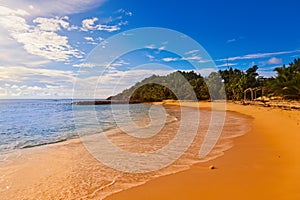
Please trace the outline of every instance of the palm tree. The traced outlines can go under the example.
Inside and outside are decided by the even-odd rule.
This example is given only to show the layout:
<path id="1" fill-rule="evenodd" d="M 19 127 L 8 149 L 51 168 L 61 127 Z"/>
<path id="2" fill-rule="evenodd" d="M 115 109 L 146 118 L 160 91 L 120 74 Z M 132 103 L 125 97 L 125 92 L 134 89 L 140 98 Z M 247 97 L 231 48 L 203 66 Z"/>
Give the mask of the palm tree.
<path id="1" fill-rule="evenodd" d="M 292 62 L 287 68 L 284 64 L 282 67 L 278 67 L 273 70 L 277 72 L 277 77 L 269 80 L 269 86 L 274 95 L 281 96 L 288 98 L 300 98 L 300 59 L 295 59 L 293 64 Z"/>

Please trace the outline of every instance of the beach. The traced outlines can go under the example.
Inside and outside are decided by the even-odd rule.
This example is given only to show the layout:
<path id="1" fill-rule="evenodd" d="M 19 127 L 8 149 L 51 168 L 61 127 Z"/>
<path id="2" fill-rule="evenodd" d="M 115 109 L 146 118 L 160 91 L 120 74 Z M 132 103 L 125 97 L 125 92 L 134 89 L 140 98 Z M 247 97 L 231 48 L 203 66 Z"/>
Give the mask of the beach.
<path id="1" fill-rule="evenodd" d="M 299 111 L 289 111 L 278 109 L 255 106 L 245 106 L 231 103 L 227 103 L 228 116 L 224 128 L 227 134 L 233 135 L 231 139 L 226 139 L 226 134 L 221 137 L 220 141 L 207 160 L 198 161 L 197 154 L 203 137 L 197 137 L 187 152 L 177 161 L 171 165 L 158 171 L 141 174 L 133 174 L 119 171 L 104 165 L 93 157 L 78 138 L 64 142 L 32 148 L 23 149 L 21 154 L 17 152 L 9 155 L 9 157 L 1 157 L 0 194 L 0 199 L 121 199 L 230 199 L 264 199 L 268 198 L 281 199 L 298 199 L 300 195 L 298 191 L 300 183 L 300 161 L 299 156 L 300 150 L 298 146 L 300 139 L 298 132 L 300 125 Z M 113 130 L 107 134 L 112 142 L 121 145 L 124 150 L 137 152 L 157 150 L 166 144 L 169 139 L 177 133 L 173 131 L 177 121 L 166 126 L 162 133 L 156 136 L 159 142 L 155 140 L 139 144 L 136 140 Z M 210 102 L 183 102 L 184 107 L 187 112 L 192 112 L 199 104 L 201 112 L 209 116 Z M 167 102 L 164 106 L 177 117 L 179 108 L 177 102 Z M 247 132 L 236 133 L 230 133 L 231 129 L 237 131 L 248 127 Z M 207 121 L 203 121 L 202 128 L 205 133 Z M 124 140 L 135 145 L 130 146 L 123 144 Z M 216 169 L 208 169 L 213 165 Z M 169 133 L 167 138 L 165 133 Z"/>
<path id="2" fill-rule="evenodd" d="M 238 104 L 228 103 L 227 110 L 238 112 L 253 117 L 252 126 L 252 130 L 242 137 L 234 139 L 234 147 L 225 152 L 223 156 L 203 164 L 198 164 L 193 166 L 189 170 L 172 175 L 158 178 L 141 186 L 133 188 L 111 196 L 107 199 L 111 200 L 116 199 L 204 199 L 300 199 L 300 150 L 299 146 L 300 142 L 300 118 L 299 111 L 289 111 L 278 109 L 255 106 L 243 106 Z M 209 107 L 210 103 L 200 103 L 200 107 Z M 210 165 L 214 165 L 217 169 L 213 170 L 207 169 Z M 187 103 L 187 106 L 195 106 L 194 103 Z"/>
<path id="3" fill-rule="evenodd" d="M 0 200 L 211 200 L 269 200 L 300 200 L 300 35 L 298 30 L 300 0 L 286 1 L 197 1 L 193 0 L 180 3 L 169 0 L 157 1 L 95 0 L 53 1 L 29 0 L 9 0 L 0 2 L 0 130 Z"/>

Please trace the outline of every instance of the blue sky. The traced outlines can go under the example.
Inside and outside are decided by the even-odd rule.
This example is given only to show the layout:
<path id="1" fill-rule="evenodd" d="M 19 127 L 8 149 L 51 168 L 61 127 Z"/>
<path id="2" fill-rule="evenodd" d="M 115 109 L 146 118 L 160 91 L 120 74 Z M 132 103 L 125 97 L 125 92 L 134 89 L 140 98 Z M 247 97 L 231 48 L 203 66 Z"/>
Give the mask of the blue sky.
<path id="1" fill-rule="evenodd" d="M 260 74 L 266 76 L 273 76 L 275 67 L 290 63 L 295 58 L 300 57 L 300 37 L 299 30 L 300 18 L 298 12 L 300 2 L 295 0 L 275 1 L 239 1 L 235 0 L 219 1 L 205 1 L 187 0 L 183 1 L 157 0 L 84 0 L 63 1 L 51 0 L 47 1 L 35 0 L 16 0 L 6 1 L 0 0 L 0 98 L 69 98 L 73 96 L 87 98 L 103 98 L 121 91 L 145 77 L 155 74 L 166 74 L 177 69 L 184 70 L 191 70 L 190 62 L 200 63 L 204 66 L 207 60 L 213 61 L 218 69 L 227 69 L 227 65 L 244 70 L 254 65 L 258 65 Z M 201 45 L 210 56 L 203 55 L 200 51 L 192 49 L 182 56 L 166 51 L 174 41 L 165 40 L 158 43 L 146 45 L 144 49 L 126 54 L 121 56 L 112 63 L 109 69 L 99 74 L 99 68 L 95 68 L 95 63 L 88 62 L 90 53 L 96 47 L 105 49 L 107 39 L 113 36 L 122 34 L 122 32 L 141 27 L 158 27 L 165 28 L 180 32 L 193 39 Z M 77 92 L 74 96 L 74 83 L 80 90 L 89 92 Z M 201 73 L 206 74 L 210 72 L 210 67 L 204 67 Z M 83 76 L 84 71 L 90 71 L 89 76 Z M 97 65 L 104 65 L 107 63 L 97 63 Z M 148 34 L 143 36 L 147 40 Z M 156 67 L 150 63 L 157 63 Z M 122 45 L 116 44 L 115 48 Z"/>

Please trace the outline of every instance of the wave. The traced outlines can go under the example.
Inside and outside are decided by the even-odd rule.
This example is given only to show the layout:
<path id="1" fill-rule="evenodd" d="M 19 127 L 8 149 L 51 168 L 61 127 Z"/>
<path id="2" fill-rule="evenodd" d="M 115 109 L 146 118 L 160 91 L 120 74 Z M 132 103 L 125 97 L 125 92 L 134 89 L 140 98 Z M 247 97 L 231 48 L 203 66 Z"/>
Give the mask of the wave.
<path id="1" fill-rule="evenodd" d="M 54 141 L 41 143 L 33 144 L 26 145 L 22 146 L 20 146 L 20 149 L 24 149 L 36 147 L 47 145 L 54 144 L 67 141 L 68 140 L 76 138 L 77 137 L 73 137 L 71 138 L 67 138 Z"/>

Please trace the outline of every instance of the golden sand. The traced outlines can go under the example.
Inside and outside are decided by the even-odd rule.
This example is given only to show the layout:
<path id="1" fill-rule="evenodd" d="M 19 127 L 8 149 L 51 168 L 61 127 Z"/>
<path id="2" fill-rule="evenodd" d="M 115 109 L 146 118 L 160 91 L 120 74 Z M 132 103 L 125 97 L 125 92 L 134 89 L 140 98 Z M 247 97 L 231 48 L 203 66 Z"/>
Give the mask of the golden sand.
<path id="1" fill-rule="evenodd" d="M 133 188 L 111 196 L 107 199 L 111 200 L 116 199 L 129 200 L 140 199 L 196 199 L 283 199 L 300 199 L 300 111 L 288 111 L 277 109 L 254 106 L 244 106 L 231 103 L 227 103 L 227 109 L 254 117 L 252 130 L 244 136 L 234 140 L 234 147 L 226 152 L 223 156 L 204 164 L 199 164 L 195 165 L 189 170 L 172 175 L 158 178 L 141 186 Z M 213 170 L 203 169 L 213 164 L 217 168 Z M 211 103 L 205 103 L 201 102 L 200 107 L 209 107 Z M 195 106 L 196 103 L 186 103 L 187 106 Z"/>
<path id="2" fill-rule="evenodd" d="M 210 161 L 194 165 L 185 171 L 179 166 L 181 172 L 171 175 L 161 176 L 172 171 L 183 162 L 179 160 L 175 166 L 171 166 L 158 173 L 136 175 L 121 173 L 102 164 L 93 158 L 78 139 L 71 140 L 63 143 L 23 150 L 21 154 L 15 153 L 8 156 L 13 158 L 1 157 L 0 170 L 0 199 L 8 200 L 15 199 L 100 199 L 114 192 L 120 192 L 106 198 L 109 199 L 221 199 L 300 199 L 300 150 L 299 146 L 300 142 L 300 118 L 299 111 L 291 111 L 253 106 L 244 106 L 228 102 L 226 109 L 251 116 L 253 120 L 252 130 L 244 136 L 234 139 L 234 146 L 222 156 Z M 210 103 L 200 101 L 200 108 L 209 108 Z M 198 103 L 192 102 L 184 102 L 185 106 L 196 107 Z M 177 102 L 168 102 L 167 104 L 177 105 Z M 111 138 L 117 142 L 119 138 Z M 182 157 L 188 160 L 188 155 Z M 191 149 L 198 150 L 199 146 Z"/>

